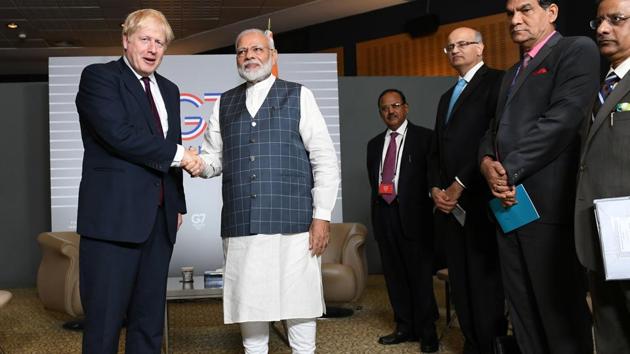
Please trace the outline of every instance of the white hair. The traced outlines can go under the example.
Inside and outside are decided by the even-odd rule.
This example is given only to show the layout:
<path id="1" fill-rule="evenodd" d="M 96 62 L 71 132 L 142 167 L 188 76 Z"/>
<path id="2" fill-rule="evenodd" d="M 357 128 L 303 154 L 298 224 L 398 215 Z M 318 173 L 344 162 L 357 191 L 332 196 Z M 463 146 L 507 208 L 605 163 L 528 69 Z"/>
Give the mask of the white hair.
<path id="1" fill-rule="evenodd" d="M 268 43 L 268 47 L 271 49 L 275 49 L 274 41 L 272 37 L 267 35 L 266 35 L 265 31 L 263 31 L 259 29 L 253 28 L 252 28 L 241 31 L 236 38 L 235 43 L 235 48 L 238 48 L 238 45 L 240 40 L 244 35 L 252 33 L 258 33 L 262 35 L 266 38 Z"/>

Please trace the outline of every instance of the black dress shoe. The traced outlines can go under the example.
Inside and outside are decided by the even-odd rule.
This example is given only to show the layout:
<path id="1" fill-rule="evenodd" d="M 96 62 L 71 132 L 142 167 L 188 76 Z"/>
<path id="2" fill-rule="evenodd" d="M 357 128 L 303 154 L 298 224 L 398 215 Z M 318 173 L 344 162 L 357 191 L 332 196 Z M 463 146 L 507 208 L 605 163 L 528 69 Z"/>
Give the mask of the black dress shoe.
<path id="1" fill-rule="evenodd" d="M 408 341 L 413 341 L 414 339 L 412 335 L 406 332 L 398 331 L 396 331 L 388 335 L 384 336 L 383 336 L 378 339 L 378 343 L 382 344 L 383 345 L 388 345 L 397 344 Z"/>
<path id="2" fill-rule="evenodd" d="M 429 338 L 425 339 L 422 339 L 420 345 L 420 351 L 423 353 L 433 353 L 438 352 L 439 348 L 439 342 L 437 338 L 437 336 Z"/>

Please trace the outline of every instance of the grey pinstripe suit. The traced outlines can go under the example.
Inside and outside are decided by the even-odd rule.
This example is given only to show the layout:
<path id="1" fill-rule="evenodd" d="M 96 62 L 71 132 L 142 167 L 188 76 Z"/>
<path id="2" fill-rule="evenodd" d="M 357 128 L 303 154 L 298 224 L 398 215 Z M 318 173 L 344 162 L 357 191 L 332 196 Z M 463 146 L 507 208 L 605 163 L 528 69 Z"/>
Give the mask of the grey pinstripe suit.
<path id="1" fill-rule="evenodd" d="M 583 141 L 578 176 L 575 212 L 575 241 L 579 260 L 589 271 L 589 285 L 592 299 L 597 351 L 601 354 L 616 353 L 630 353 L 630 285 L 630 281 L 605 281 L 600 247 L 593 209 L 593 199 L 626 196 L 630 196 L 630 112 L 615 112 L 616 104 L 623 102 L 630 102 L 630 75 L 626 74 L 610 94 L 596 115 L 592 124 L 587 125 Z"/>

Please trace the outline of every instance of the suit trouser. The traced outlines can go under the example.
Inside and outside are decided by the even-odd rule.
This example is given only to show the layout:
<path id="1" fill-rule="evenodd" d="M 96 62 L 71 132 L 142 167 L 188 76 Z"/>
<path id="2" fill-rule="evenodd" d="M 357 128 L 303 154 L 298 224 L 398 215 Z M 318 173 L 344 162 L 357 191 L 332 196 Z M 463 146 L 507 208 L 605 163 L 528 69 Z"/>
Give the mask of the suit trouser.
<path id="1" fill-rule="evenodd" d="M 464 353 L 492 353 L 494 341 L 496 337 L 505 335 L 507 330 L 507 321 L 505 315 L 505 300 L 501 277 L 498 255 L 495 226 L 489 221 L 485 215 L 475 215 L 473 211 L 469 211 L 465 225 L 463 228 L 452 215 L 436 211 L 435 216 L 436 238 L 441 237 L 445 239 L 447 258 L 453 303 L 458 316 L 458 320 L 466 341 Z M 485 218 L 482 220 L 474 220 L 473 218 Z"/>
<path id="2" fill-rule="evenodd" d="M 378 208 L 377 212 L 385 228 L 384 233 L 376 237 L 378 243 L 383 271 L 390 300 L 398 330 L 416 335 L 422 339 L 431 339 L 435 334 L 435 322 L 439 316 L 433 290 L 433 268 L 432 245 L 421 241 L 421 237 L 429 237 L 433 235 L 411 235 L 405 238 L 400 219 L 398 201 L 388 204 L 382 200 L 374 207 Z"/>
<path id="3" fill-rule="evenodd" d="M 607 354 L 630 353 L 630 280 L 612 281 L 605 281 L 604 275 L 601 272 L 589 271 L 589 286 L 590 287 L 593 310 L 596 349 L 598 354 Z"/>
<path id="4" fill-rule="evenodd" d="M 523 354 L 593 354 L 591 329 L 591 320 L 586 300 L 585 274 L 577 259 L 572 228 L 566 225 L 548 224 L 533 222 L 509 234 L 498 233 L 498 242 L 503 282 L 508 303 L 510 317 L 519 347 Z"/>
<path id="5" fill-rule="evenodd" d="M 85 314 L 85 327 L 83 337 L 83 354 L 109 354 L 118 352 L 120 330 L 125 319 L 127 324 L 125 352 L 143 354 L 160 353 L 162 340 L 166 291 L 166 283 L 173 246 L 168 236 L 163 208 L 160 207 L 151 233 L 146 241 L 140 244 L 104 241 L 82 236 L 80 244 L 80 284 L 81 298 Z"/>

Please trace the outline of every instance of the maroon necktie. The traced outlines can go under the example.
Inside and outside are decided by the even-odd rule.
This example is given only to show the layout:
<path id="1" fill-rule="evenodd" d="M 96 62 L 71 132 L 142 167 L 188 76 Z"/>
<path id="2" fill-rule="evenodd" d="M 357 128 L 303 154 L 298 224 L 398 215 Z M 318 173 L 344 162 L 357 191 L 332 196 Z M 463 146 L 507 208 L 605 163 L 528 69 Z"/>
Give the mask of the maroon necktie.
<path id="1" fill-rule="evenodd" d="M 151 92 L 150 85 L 150 81 L 149 77 L 142 77 L 142 81 L 143 81 L 147 97 L 150 104 L 151 108 L 153 114 L 156 131 L 163 139 L 164 135 L 163 131 L 160 117 Z M 164 197 L 164 185 L 162 179 L 160 182 L 160 188 L 159 205 L 162 206 Z"/>
<path id="2" fill-rule="evenodd" d="M 143 81 L 147 97 L 151 107 L 154 119 L 154 122 L 156 126 L 156 132 L 159 133 L 162 138 L 164 138 L 164 136 L 160 117 L 154 100 L 151 92 L 150 85 L 150 81 L 149 77 L 142 77 L 142 81 Z"/>
<path id="3" fill-rule="evenodd" d="M 396 171 L 396 163 L 397 151 L 396 138 L 398 134 L 397 132 L 392 132 L 390 135 L 390 141 L 386 152 L 385 159 L 383 164 L 382 177 L 382 183 L 390 183 L 394 186 L 394 179 Z M 390 205 L 396 197 L 396 191 L 395 186 L 391 194 L 383 194 L 382 196 L 385 201 Z"/>

